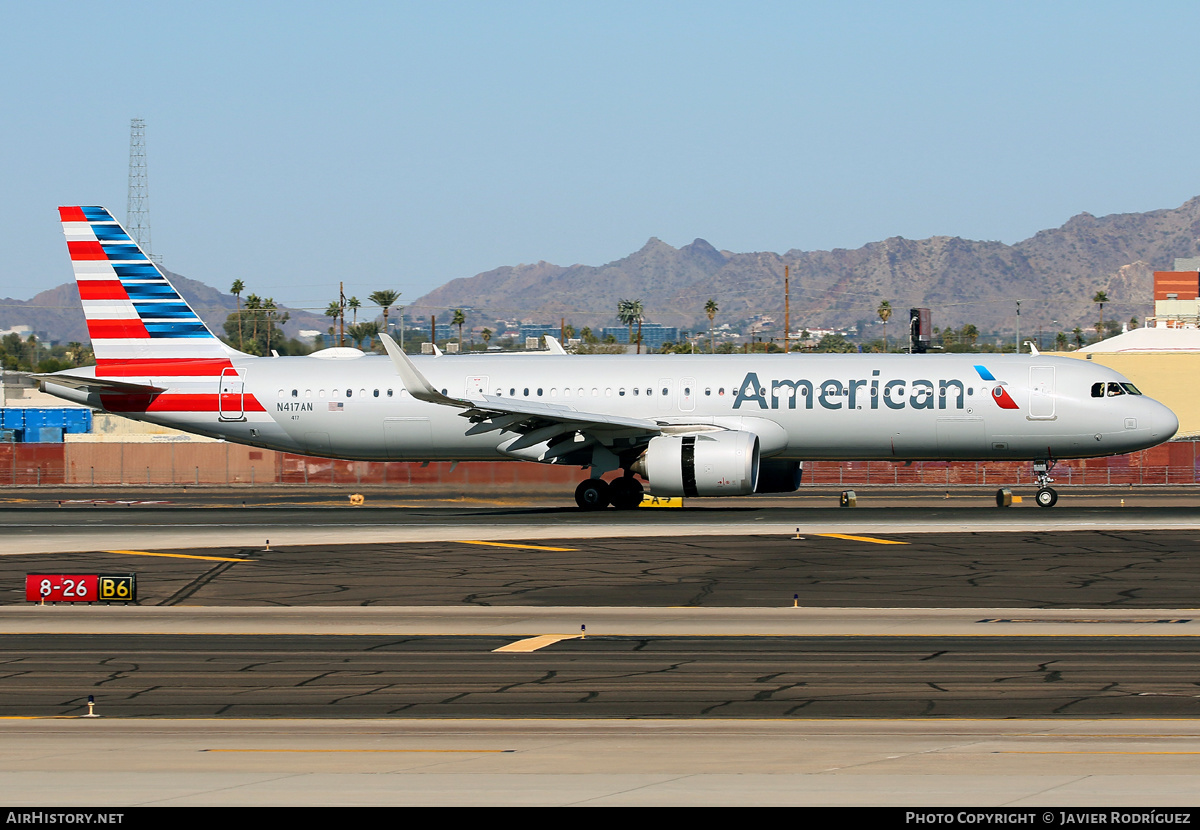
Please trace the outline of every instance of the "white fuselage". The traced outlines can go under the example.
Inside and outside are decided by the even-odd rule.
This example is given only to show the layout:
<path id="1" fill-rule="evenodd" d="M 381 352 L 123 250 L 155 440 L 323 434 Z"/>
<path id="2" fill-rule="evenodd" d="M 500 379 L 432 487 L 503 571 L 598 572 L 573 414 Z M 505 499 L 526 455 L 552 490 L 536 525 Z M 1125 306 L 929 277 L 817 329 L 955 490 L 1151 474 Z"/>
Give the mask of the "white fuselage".
<path id="1" fill-rule="evenodd" d="M 1095 384 L 1128 382 L 1112 370 L 1085 361 L 1039 356 L 955 355 L 714 355 L 592 356 L 508 355 L 417 357 L 412 360 L 429 383 L 449 396 L 532 402 L 586 412 L 646 419 L 665 426 L 707 425 L 756 433 L 763 457 L 803 460 L 1035 459 L 1089 457 L 1131 452 L 1169 440 L 1177 428 L 1176 416 L 1158 402 L 1138 394 L 1094 395 Z M 471 423 L 454 409 L 412 398 L 387 356 L 366 355 L 349 359 L 314 357 L 235 358 L 224 378 L 146 378 L 138 380 L 168 389 L 153 403 L 47 385 L 47 391 L 74 400 L 195 433 L 278 450 L 351 459 L 450 460 L 494 460 L 514 457 L 503 450 L 514 434 L 500 430 L 468 435 Z M 158 405 L 173 400 L 210 400 L 208 407 Z M 210 405 L 220 383 L 220 405 Z"/>

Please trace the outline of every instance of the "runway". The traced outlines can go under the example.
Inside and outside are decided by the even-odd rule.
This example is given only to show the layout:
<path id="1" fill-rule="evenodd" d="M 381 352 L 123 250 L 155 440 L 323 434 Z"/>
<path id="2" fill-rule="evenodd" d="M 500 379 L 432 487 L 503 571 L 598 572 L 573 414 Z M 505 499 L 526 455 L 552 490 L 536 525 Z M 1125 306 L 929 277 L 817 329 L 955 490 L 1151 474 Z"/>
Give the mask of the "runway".
<path id="1" fill-rule="evenodd" d="M 1200 643 L 1200 513 L 1186 504 L 1001 510 L 976 500 L 950 507 L 929 493 L 917 504 L 847 510 L 766 506 L 592 514 L 552 507 L 413 507 L 28 505 L 0 508 L 0 735 L 0 788 L 42 804 L 236 804 L 437 803 L 1146 805 L 1191 804 L 1200 788 L 1200 678 L 1195 669 Z M 34 606 L 23 603 L 24 573 L 138 573 L 140 606 Z M 91 693 L 101 719 L 80 719 Z M 103 772 L 83 771 L 86 758 L 104 758 Z"/>
<path id="2" fill-rule="evenodd" d="M 1194 805 L 1200 766 L 1200 739 L 1190 721 L 1168 720 L 856 720 L 598 720 L 392 719 L 0 720 L 0 781 L 9 806 L 107 806 L 411 806 L 436 804 L 466 806 L 820 806 L 1098 808 L 1143 805 L 1164 808 Z"/>

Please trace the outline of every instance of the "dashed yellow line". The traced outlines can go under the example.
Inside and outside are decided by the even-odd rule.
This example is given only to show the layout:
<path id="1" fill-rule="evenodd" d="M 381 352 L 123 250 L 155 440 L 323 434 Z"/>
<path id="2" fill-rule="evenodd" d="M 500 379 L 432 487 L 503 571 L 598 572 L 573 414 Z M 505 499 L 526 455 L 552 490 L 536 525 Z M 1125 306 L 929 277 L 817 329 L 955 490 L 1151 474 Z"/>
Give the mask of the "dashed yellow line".
<path id="1" fill-rule="evenodd" d="M 254 561 L 245 559 L 198 555 L 175 554 L 152 552 L 121 550 L 111 550 L 103 552 L 112 554 L 159 557 L 170 558 L 178 558 L 198 560 L 232 562 L 241 562 Z"/>
<path id="2" fill-rule="evenodd" d="M 471 540 L 459 540 L 459 543 L 463 544 L 520 549 L 565 552 L 569 552 L 579 550 L 572 548 L 541 546 L 525 544 L 518 544 Z"/>
<path id="3" fill-rule="evenodd" d="M 859 536 L 834 533 L 821 533 L 812 535 L 824 537 L 867 542 L 879 544 L 887 544 L 904 545 L 909 544 L 908 542 L 893 540 L 889 540 L 871 537 Z"/>

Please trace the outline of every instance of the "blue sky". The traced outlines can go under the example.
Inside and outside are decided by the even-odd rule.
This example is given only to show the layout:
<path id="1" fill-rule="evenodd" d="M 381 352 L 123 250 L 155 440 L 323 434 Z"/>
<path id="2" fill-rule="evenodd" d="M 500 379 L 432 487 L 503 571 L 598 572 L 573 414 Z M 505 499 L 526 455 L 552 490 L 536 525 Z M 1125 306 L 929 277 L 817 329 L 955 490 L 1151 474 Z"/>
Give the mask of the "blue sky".
<path id="1" fill-rule="evenodd" d="M 524 261 L 601 264 L 637 250 L 652 235 L 678 247 L 701 236 L 719 248 L 740 251 L 853 247 L 891 236 L 950 235 L 1015 242 L 1084 210 L 1099 215 L 1174 207 L 1198 194 L 1199 74 L 1188 37 L 1200 28 L 1200 3 L 910 2 L 852 3 L 462 3 L 5 3 L 0 39 L 0 188 L 4 223 L 16 243 L 0 267 L 0 295 L 23 299 L 71 279 L 55 209 L 58 204 L 104 204 L 125 218 L 130 117 L 146 119 L 153 245 L 167 267 L 226 291 L 234 279 L 282 304 L 323 309 L 344 279 L 349 295 L 393 287 L 408 301 L 449 280 Z"/>

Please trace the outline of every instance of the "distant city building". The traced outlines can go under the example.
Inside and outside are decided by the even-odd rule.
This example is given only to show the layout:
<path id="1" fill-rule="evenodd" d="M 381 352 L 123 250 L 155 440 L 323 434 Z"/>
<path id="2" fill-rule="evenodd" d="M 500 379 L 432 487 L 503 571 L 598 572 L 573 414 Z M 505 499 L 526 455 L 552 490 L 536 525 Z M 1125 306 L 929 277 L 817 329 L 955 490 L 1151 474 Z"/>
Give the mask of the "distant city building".
<path id="1" fill-rule="evenodd" d="M 641 328 L 642 345 L 644 349 L 657 350 L 661 348 L 664 343 L 679 343 L 679 327 L 650 323 L 642 323 Z M 611 334 L 618 343 L 629 344 L 629 327 L 607 327 L 601 329 L 600 336 L 603 341 Z M 638 332 L 636 324 L 634 330 L 634 344 L 636 341 Z"/>
<path id="2" fill-rule="evenodd" d="M 519 337 L 526 340 L 530 338 L 540 338 L 546 335 L 557 338 L 560 338 L 561 327 L 557 325 L 542 325 L 538 324 L 522 323 L 519 327 Z"/>

